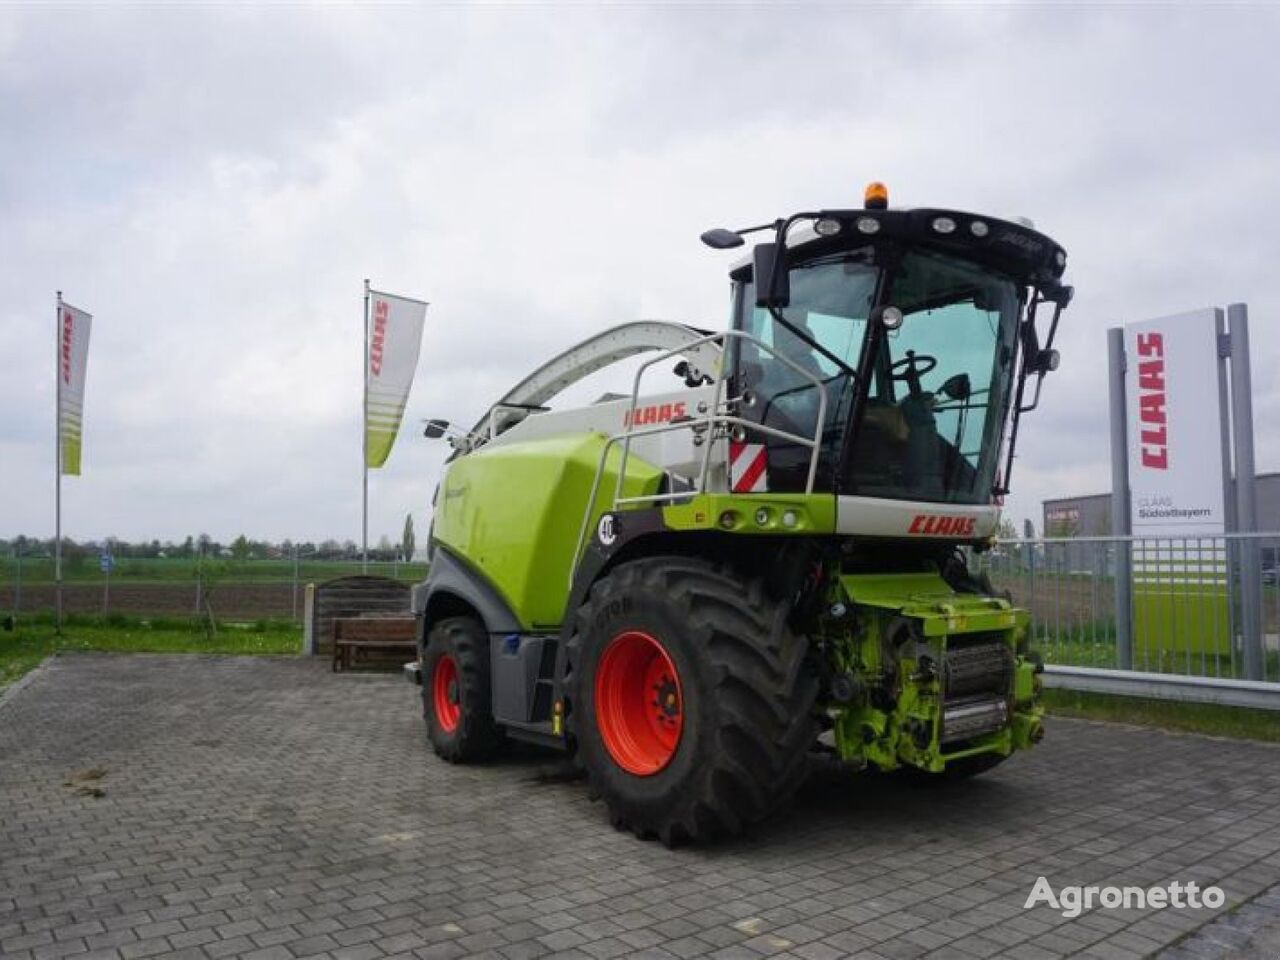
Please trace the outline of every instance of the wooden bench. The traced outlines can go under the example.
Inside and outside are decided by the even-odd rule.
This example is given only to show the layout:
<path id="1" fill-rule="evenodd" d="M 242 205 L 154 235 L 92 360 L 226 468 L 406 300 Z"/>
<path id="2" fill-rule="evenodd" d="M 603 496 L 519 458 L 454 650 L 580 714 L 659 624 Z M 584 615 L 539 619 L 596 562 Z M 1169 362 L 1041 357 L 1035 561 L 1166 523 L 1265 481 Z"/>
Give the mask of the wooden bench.
<path id="1" fill-rule="evenodd" d="M 351 668 L 358 662 L 394 659 L 397 666 L 403 663 L 404 654 L 412 655 L 416 653 L 416 619 L 410 616 L 359 616 L 333 619 L 334 640 L 332 668 L 334 672 Z"/>

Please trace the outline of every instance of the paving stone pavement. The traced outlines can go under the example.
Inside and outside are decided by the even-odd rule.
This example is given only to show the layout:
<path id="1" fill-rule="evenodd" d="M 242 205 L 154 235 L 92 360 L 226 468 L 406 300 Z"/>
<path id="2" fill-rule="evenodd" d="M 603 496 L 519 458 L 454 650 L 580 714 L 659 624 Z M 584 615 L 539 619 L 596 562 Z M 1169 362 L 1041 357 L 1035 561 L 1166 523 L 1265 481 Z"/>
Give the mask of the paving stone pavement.
<path id="1" fill-rule="evenodd" d="M 0 702 L 0 954 L 9 959 L 172 956 L 256 960 L 414 958 L 790 958 L 1057 958 L 1209 957 L 1212 942 L 1248 956 L 1275 957 L 1280 899 L 1280 748 L 1080 721 L 1052 720 L 1044 745 L 978 780 L 945 791 L 917 790 L 886 777 L 818 775 L 790 811 L 730 844 L 671 851 L 614 831 L 582 784 L 548 775 L 549 757 L 524 750 L 483 766 L 451 767 L 430 755 L 412 689 L 397 676 L 330 674 L 325 664 L 299 659 L 76 655 L 51 659 L 20 692 Z M 1069 921 L 1048 906 L 1022 907 L 1041 874 L 1053 885 L 1201 883 L 1222 886 L 1228 899 L 1222 910 L 1093 910 Z"/>

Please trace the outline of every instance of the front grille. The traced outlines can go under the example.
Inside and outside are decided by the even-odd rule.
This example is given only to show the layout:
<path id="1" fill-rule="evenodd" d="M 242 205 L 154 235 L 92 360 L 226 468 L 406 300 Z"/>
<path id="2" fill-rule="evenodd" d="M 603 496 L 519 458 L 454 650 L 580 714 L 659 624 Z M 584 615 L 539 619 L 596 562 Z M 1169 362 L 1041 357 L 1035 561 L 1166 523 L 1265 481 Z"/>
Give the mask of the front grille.
<path id="1" fill-rule="evenodd" d="M 980 695 L 1007 697 L 1010 692 L 1014 668 L 1013 652 L 1006 643 L 988 641 L 953 647 L 949 645 L 945 654 L 943 672 L 943 691 L 945 701 L 965 699 Z"/>
<path id="2" fill-rule="evenodd" d="M 949 638 L 943 666 L 943 712 L 941 742 L 947 744 L 968 740 L 1006 728 L 1009 722 L 1009 702 L 1015 666 L 1014 653 L 1005 641 L 987 635 Z"/>
<path id="3" fill-rule="evenodd" d="M 951 701 L 944 704 L 941 741 L 944 745 L 977 737 L 1003 729 L 1009 723 L 1008 703 L 1004 698 L 980 697 L 961 701 Z"/>

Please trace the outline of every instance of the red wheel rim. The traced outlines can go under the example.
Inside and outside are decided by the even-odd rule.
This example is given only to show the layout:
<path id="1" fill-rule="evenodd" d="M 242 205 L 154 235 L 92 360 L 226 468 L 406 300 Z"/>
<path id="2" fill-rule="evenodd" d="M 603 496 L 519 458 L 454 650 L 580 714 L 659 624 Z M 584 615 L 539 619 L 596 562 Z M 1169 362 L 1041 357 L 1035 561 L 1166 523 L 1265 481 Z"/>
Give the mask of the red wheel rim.
<path id="1" fill-rule="evenodd" d="M 595 709 L 597 725 L 604 745 L 612 758 L 625 771 L 640 776 L 653 775 L 665 768 L 676 752 L 683 725 L 683 699 L 677 671 L 667 651 L 655 638 L 639 631 L 627 631 L 618 635 L 608 644 L 599 662 L 595 685 Z"/>
<path id="2" fill-rule="evenodd" d="M 461 714 L 461 708 L 459 702 L 459 679 L 457 665 L 452 656 L 446 654 L 438 657 L 433 671 L 432 686 L 434 713 L 439 726 L 447 733 L 456 730 Z"/>

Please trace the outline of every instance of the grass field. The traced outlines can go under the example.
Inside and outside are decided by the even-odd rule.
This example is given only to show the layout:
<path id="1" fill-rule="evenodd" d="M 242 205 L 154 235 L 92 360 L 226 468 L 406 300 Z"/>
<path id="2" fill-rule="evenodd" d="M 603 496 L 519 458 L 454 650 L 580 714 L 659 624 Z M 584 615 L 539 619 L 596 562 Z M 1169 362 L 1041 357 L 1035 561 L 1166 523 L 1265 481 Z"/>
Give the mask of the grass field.
<path id="1" fill-rule="evenodd" d="M 301 648 L 301 629 L 290 623 L 265 621 L 249 624 L 223 624 L 210 639 L 203 630 L 182 619 L 144 621 L 115 616 L 105 618 L 71 616 L 65 626 L 62 637 L 58 637 L 49 618 L 20 622 L 14 631 L 0 631 L 0 690 L 15 681 L 47 657 L 61 651 L 88 650 L 120 652 L 146 652 L 224 654 L 298 654 Z"/>

